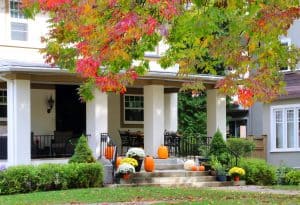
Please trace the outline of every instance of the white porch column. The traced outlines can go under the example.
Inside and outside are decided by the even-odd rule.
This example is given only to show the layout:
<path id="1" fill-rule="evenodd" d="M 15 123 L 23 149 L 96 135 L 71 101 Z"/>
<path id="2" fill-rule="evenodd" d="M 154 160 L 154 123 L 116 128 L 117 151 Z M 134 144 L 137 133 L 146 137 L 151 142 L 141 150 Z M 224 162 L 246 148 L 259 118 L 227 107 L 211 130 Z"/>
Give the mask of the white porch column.
<path id="1" fill-rule="evenodd" d="M 8 125 L 8 165 L 10 166 L 14 165 L 27 164 L 31 164 L 31 128 L 30 89 L 30 80 L 23 80 L 16 79 L 12 80 L 7 80 L 7 107 L 8 113 L 7 117 Z"/>
<path id="2" fill-rule="evenodd" d="M 100 92 L 98 89 L 95 89 L 94 94 L 94 99 L 86 103 L 86 134 L 89 135 L 88 139 L 89 145 L 93 152 L 94 158 L 98 158 L 100 154 L 100 134 L 103 133 L 107 133 L 108 131 L 108 98 L 107 93 Z"/>
<path id="3" fill-rule="evenodd" d="M 178 94 L 176 93 L 167 93 L 169 94 L 165 94 L 164 99 L 165 110 L 164 114 L 165 118 L 165 130 L 169 131 L 173 131 L 176 132 L 178 128 Z"/>
<path id="4" fill-rule="evenodd" d="M 164 127 L 165 129 L 164 122 L 164 86 L 160 85 L 148 85 L 144 87 L 144 148 L 147 155 L 157 156 L 157 152 L 159 145 L 163 144 L 164 138 Z"/>
<path id="5" fill-rule="evenodd" d="M 221 94 L 219 94 L 217 89 L 210 89 L 212 90 L 207 90 L 207 136 L 211 136 L 212 137 L 218 129 L 219 129 L 222 134 L 224 139 L 226 140 L 226 96 Z"/>

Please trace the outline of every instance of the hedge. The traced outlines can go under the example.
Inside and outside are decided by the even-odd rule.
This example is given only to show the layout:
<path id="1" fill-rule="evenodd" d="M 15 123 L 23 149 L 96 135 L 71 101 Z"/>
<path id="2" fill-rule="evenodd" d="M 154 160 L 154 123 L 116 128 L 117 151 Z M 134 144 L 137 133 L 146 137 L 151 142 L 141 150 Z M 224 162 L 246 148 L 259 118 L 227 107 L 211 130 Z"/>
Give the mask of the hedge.
<path id="1" fill-rule="evenodd" d="M 17 166 L 11 167 L 5 170 L 0 172 L 0 195 L 8 194 L 25 193 L 37 191 L 42 191 L 57 190 L 75 188 L 80 188 L 97 187 L 102 186 L 103 182 L 103 168 L 101 164 L 97 163 L 74 163 L 70 164 L 43 164 L 38 166 L 26 165 Z"/>
<path id="2" fill-rule="evenodd" d="M 276 183 L 276 169 L 272 165 L 268 164 L 265 160 L 252 158 L 242 158 L 239 163 L 239 167 L 243 168 L 246 172 L 244 177 L 247 184 L 262 185 L 271 185 Z"/>

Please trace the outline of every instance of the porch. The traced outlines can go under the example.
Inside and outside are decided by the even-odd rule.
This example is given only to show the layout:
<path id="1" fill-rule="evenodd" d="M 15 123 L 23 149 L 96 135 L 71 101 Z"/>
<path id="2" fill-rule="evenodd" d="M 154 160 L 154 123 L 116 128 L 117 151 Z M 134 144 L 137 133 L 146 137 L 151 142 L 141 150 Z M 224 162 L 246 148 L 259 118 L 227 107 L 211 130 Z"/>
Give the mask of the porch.
<path id="1" fill-rule="evenodd" d="M 226 135 L 226 112 L 225 97 L 219 94 L 214 86 L 219 77 L 202 75 L 178 78 L 174 72 L 150 72 L 145 76 L 141 77 L 130 87 L 125 95 L 120 95 L 112 93 L 104 93 L 94 90 L 94 99 L 86 103 L 81 102 L 77 93 L 77 87 L 83 81 L 75 75 L 55 68 L 41 67 L 37 64 L 35 69 L 25 70 L 21 66 L 15 67 L 11 65 L 7 71 L 1 71 L 2 90 L 6 91 L 7 118 L 5 120 L 6 132 L 0 133 L 5 137 L 0 138 L 0 158 L 8 160 L 2 161 L 8 165 L 27 164 L 33 164 L 35 159 L 42 159 L 67 158 L 72 155 L 76 141 L 82 133 L 87 134 L 89 144 L 95 157 L 99 157 L 101 153 L 101 133 L 108 133 L 116 144 L 120 154 L 125 153 L 124 144 L 121 136 L 122 132 L 140 133 L 139 137 L 131 135 L 129 139 L 139 144 L 129 144 L 129 146 L 144 146 L 146 154 L 156 157 L 158 146 L 168 143 L 173 146 L 171 151 L 176 155 L 179 151 L 175 141 L 167 141 L 165 137 L 165 131 L 176 132 L 178 123 L 177 108 L 177 94 L 183 83 L 196 79 L 203 81 L 207 89 L 207 136 L 212 136 L 218 128 Z M 59 133 L 64 135 L 60 140 Z"/>

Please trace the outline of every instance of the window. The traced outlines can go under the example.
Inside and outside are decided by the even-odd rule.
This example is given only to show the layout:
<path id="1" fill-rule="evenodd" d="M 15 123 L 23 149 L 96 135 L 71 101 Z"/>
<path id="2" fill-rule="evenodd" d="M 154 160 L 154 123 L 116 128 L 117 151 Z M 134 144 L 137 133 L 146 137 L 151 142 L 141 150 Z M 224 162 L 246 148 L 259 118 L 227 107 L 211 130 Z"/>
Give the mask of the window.
<path id="1" fill-rule="evenodd" d="M 290 105 L 288 106 L 277 106 L 271 107 L 271 141 L 272 151 L 300 151 L 300 105 Z"/>
<path id="2" fill-rule="evenodd" d="M 28 35 L 28 27 L 27 22 L 24 15 L 21 10 L 20 5 L 21 7 L 21 1 L 19 0 L 10 0 L 10 9 L 11 25 L 10 23 L 11 29 L 11 40 L 27 41 Z"/>
<path id="3" fill-rule="evenodd" d="M 141 95 L 124 95 L 124 123 L 127 124 L 142 124 L 144 120 L 144 97 Z"/>
<path id="4" fill-rule="evenodd" d="M 0 89 L 0 120 L 3 119 L 1 120 L 6 120 L 7 116 L 7 91 L 4 89 Z"/>

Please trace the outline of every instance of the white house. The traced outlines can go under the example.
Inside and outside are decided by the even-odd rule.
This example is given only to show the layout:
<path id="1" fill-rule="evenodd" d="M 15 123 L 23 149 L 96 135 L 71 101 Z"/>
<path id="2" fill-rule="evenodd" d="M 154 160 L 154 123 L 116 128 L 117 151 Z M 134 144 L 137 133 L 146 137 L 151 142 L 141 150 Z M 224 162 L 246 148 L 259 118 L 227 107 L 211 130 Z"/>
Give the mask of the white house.
<path id="1" fill-rule="evenodd" d="M 100 133 L 108 133 L 119 146 L 121 145 L 119 130 L 143 131 L 144 135 L 144 146 L 146 153 L 155 156 L 159 145 L 163 144 L 165 130 L 177 131 L 177 93 L 183 82 L 188 82 L 195 79 L 202 80 L 207 89 L 208 120 L 208 136 L 212 136 L 218 128 L 225 134 L 226 130 L 226 101 L 224 96 L 219 94 L 213 86 L 221 77 L 205 75 L 199 75 L 180 77 L 176 75 L 178 68 L 175 66 L 166 70 L 162 70 L 157 61 L 165 48 L 164 44 L 159 45 L 155 51 L 147 53 L 145 57 L 151 60 L 150 65 L 150 71 L 144 76 L 138 78 L 125 95 L 119 95 L 112 93 L 103 93 L 97 90 L 94 91 L 95 99 L 86 103 L 80 102 L 76 89 L 82 82 L 81 77 L 58 68 L 54 68 L 47 66 L 38 50 L 43 46 L 40 42 L 40 37 L 47 32 L 47 16 L 39 15 L 33 20 L 25 19 L 18 7 L 19 0 L 0 0 L 0 126 L 0 162 L 8 165 L 27 164 L 34 164 L 46 162 L 66 162 L 68 158 L 57 158 L 59 154 L 58 147 L 63 145 L 59 140 L 62 135 L 71 137 L 85 132 L 88 136 L 89 144 L 93 151 L 95 156 L 99 156 Z M 65 142 L 63 147 L 67 149 Z"/>

